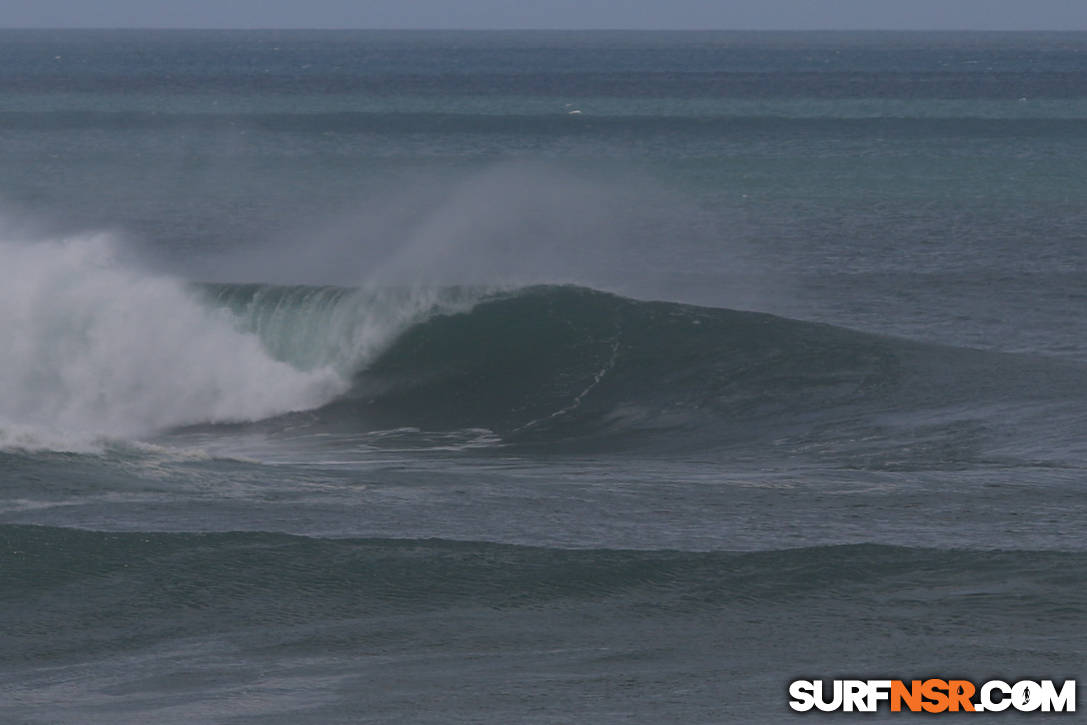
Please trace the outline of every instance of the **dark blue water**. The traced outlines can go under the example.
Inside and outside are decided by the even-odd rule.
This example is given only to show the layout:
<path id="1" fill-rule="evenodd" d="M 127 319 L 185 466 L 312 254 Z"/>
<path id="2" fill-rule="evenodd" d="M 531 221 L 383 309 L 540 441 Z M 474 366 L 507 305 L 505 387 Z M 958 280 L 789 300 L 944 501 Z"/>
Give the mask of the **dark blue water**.
<path id="1" fill-rule="evenodd" d="M 1 31 L 0 38 L 0 532 L 0 720 L 23 723 L 778 722 L 789 718 L 787 682 L 822 677 L 1080 678 L 1087 607 L 1084 483 L 1087 419 L 1087 35 L 1072 33 L 552 33 Z"/>

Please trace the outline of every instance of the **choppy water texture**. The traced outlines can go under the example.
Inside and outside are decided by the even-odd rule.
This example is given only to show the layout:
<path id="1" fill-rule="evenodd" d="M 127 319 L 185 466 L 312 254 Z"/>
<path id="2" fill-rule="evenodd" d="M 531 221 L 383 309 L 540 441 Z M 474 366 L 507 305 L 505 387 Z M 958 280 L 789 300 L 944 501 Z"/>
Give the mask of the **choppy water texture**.
<path id="1" fill-rule="evenodd" d="M 1087 462 L 1087 257 L 1087 36 L 1082 34 L 169 32 L 0 31 L 0 41 L 0 533 L 0 720 L 22 723 L 777 722 L 789 719 L 787 681 L 839 677 L 1082 678 L 1087 608 L 1084 473 Z"/>

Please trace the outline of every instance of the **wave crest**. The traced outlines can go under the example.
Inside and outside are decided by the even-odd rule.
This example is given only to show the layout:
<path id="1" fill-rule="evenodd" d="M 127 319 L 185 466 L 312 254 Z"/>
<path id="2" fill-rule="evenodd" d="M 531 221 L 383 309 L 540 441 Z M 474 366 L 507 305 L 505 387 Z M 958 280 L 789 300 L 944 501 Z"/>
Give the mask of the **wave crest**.
<path id="1" fill-rule="evenodd" d="M 981 402 L 1014 410 L 1021 404 L 1083 397 L 1083 368 L 1055 361 L 931 345 L 757 313 L 634 300 L 585 288 L 544 286 L 490 293 L 481 289 L 357 289 L 338 287 L 196 284 L 143 272 L 125 263 L 111 238 L 98 235 L 30 245 L 0 242 L 0 331 L 10 343 L 0 349 L 0 448 L 55 447 L 54 440 L 83 451 L 88 436 L 134 437 L 185 425 L 266 420 L 304 409 L 309 432 L 488 430 L 504 442 L 570 446 L 571 442 L 641 447 L 647 442 L 684 448 L 739 444 L 826 429 L 856 440 L 879 438 L 888 426 L 900 425 L 941 436 Z M 270 431 L 295 422 L 290 418 L 268 423 Z"/>

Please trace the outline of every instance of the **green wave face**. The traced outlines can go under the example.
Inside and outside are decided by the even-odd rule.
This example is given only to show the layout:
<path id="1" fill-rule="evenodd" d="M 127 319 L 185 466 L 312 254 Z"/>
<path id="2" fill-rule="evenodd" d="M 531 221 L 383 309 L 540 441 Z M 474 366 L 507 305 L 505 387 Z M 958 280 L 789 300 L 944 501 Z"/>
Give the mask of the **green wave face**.
<path id="1" fill-rule="evenodd" d="M 758 440 L 798 427 L 847 427 L 882 416 L 902 418 L 989 401 L 1011 406 L 1084 394 L 1084 374 L 1078 366 L 1039 359 L 924 344 L 762 314 L 670 303 L 638 301 L 584 288 L 543 286 L 490 295 L 457 311 L 428 307 L 379 351 L 360 359 L 349 394 L 312 414 L 323 425 L 342 430 L 370 430 L 409 427 L 427 430 L 482 428 L 498 433 L 506 443 L 533 445 L 550 444 L 710 446 Z M 295 298 L 335 299 L 344 292 L 328 291 L 282 291 L 269 295 L 268 306 Z M 332 313 L 327 330 L 338 330 Z"/>

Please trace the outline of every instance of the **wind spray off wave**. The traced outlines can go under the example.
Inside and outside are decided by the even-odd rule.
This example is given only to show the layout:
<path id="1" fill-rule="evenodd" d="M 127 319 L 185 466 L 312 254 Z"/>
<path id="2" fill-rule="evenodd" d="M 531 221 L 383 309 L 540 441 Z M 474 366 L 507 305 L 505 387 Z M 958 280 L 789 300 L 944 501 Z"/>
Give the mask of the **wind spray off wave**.
<path id="1" fill-rule="evenodd" d="M 422 307 L 378 308 L 370 318 L 348 289 L 309 297 L 311 316 L 296 306 L 290 314 L 282 304 L 261 308 L 259 287 L 196 288 L 178 279 L 147 273 L 123 261 L 115 239 L 99 235 L 33 243 L 0 242 L 0 333 L 7 342 L 0 349 L 0 446 L 59 448 L 74 437 L 131 437 L 189 423 L 252 420 L 322 405 L 348 389 L 351 369 L 397 331 L 402 317 L 412 317 Z M 285 335 L 270 344 L 260 333 Z"/>

